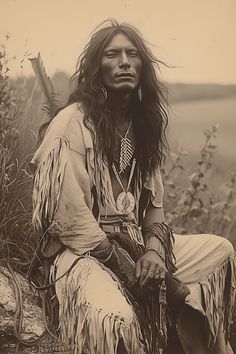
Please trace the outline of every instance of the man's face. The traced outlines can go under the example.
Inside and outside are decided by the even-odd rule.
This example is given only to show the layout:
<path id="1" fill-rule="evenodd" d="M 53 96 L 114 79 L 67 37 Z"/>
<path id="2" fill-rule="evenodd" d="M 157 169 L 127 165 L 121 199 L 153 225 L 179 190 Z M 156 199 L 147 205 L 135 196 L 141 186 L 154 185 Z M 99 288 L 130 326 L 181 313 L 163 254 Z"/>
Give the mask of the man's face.
<path id="1" fill-rule="evenodd" d="M 103 52 L 101 62 L 101 71 L 102 79 L 103 83 L 106 88 L 111 90 L 130 91 L 134 89 L 138 86 L 140 78 L 142 63 L 138 50 L 129 39 L 126 35 L 122 33 L 117 33 L 113 38 L 110 43 L 106 46 Z"/>

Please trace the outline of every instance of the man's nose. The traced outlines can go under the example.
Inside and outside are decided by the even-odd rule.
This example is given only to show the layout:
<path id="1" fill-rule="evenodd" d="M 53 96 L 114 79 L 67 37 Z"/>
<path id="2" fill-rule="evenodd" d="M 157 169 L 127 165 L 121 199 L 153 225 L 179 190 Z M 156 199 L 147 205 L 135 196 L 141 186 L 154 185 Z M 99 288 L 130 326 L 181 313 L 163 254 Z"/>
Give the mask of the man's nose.
<path id="1" fill-rule="evenodd" d="M 121 59 L 119 67 L 120 66 L 122 68 L 129 68 L 130 66 L 129 60 L 127 55 L 125 51 L 122 51 L 121 55 Z"/>

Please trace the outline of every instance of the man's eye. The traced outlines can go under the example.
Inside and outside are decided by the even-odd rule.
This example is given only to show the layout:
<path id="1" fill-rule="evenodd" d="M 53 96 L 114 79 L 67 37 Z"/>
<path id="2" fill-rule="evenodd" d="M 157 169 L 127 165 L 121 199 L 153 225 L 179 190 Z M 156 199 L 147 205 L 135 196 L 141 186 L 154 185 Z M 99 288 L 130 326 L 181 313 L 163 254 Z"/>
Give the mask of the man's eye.
<path id="1" fill-rule="evenodd" d="M 116 53 L 106 53 L 106 55 L 105 56 L 109 58 L 114 58 L 116 55 Z"/>
<path id="2" fill-rule="evenodd" d="M 131 52 L 129 52 L 128 55 L 132 57 L 135 57 L 139 54 L 135 51 Z"/>

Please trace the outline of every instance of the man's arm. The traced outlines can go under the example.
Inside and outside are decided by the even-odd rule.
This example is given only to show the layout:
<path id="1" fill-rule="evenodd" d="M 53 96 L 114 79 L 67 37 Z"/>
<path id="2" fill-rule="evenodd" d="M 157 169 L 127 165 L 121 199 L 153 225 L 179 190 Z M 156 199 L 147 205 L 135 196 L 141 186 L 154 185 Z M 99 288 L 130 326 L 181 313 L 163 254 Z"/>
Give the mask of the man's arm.
<path id="1" fill-rule="evenodd" d="M 163 208 L 159 207 L 159 208 L 153 206 L 152 203 L 150 203 L 146 211 L 146 214 L 142 224 L 142 226 L 146 226 L 150 225 L 155 222 L 161 222 L 165 221 L 164 211 Z"/>
<path id="2" fill-rule="evenodd" d="M 163 277 L 166 271 L 165 263 L 163 259 L 159 256 L 158 251 L 161 245 L 159 241 L 156 237 L 152 236 L 145 240 L 145 233 L 143 234 L 145 245 L 146 251 L 142 257 L 141 256 L 136 265 L 136 274 L 137 278 L 139 278 L 141 286 L 145 286 L 150 280 L 154 278 Z M 146 211 L 145 217 L 143 221 L 142 228 L 144 228 L 148 226 L 158 222 L 160 223 L 165 221 L 164 213 L 163 208 L 159 207 L 159 208 L 155 207 L 150 203 Z"/>

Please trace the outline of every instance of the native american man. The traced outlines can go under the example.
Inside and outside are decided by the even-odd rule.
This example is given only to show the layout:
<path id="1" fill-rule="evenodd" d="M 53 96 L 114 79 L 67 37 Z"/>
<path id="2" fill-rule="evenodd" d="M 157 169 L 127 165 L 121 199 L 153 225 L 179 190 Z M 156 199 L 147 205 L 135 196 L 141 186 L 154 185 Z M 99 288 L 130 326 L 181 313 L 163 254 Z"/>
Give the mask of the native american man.
<path id="1" fill-rule="evenodd" d="M 165 155 L 167 118 L 165 91 L 156 73 L 159 62 L 153 55 L 138 30 L 127 24 L 113 22 L 95 32 L 81 56 L 74 78 L 76 86 L 65 107 L 58 112 L 48 126 L 43 140 L 32 161 L 36 168 L 33 198 L 34 202 L 33 222 L 44 230 L 44 237 L 51 239 L 47 251 L 57 248 L 51 270 L 51 277 L 58 279 L 55 285 L 59 308 L 59 321 L 62 340 L 71 352 L 93 354 L 132 353 L 159 353 L 162 347 L 169 353 L 173 349 L 172 336 L 179 338 L 173 351 L 189 353 L 232 353 L 228 341 L 234 294 L 234 251 L 229 241 L 222 237 L 210 235 L 173 235 L 171 227 L 166 224 L 163 209 L 163 187 L 160 170 Z"/>

